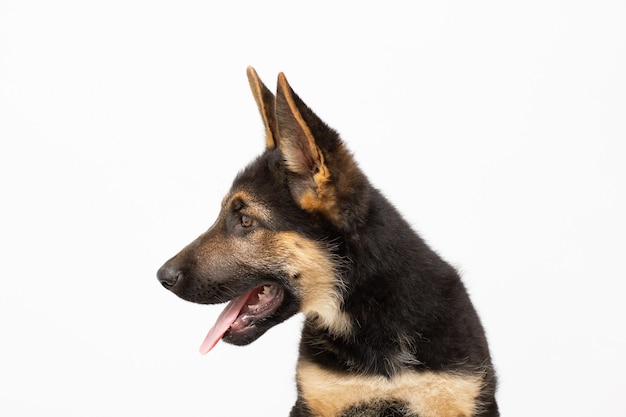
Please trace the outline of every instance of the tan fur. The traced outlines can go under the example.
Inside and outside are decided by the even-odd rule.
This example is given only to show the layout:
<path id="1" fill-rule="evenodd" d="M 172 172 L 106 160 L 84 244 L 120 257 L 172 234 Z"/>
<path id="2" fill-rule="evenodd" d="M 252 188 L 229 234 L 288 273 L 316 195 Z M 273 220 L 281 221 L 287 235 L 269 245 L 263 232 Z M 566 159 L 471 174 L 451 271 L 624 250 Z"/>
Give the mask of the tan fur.
<path id="1" fill-rule="evenodd" d="M 405 371 L 389 379 L 382 377 L 357 375 L 325 370 L 314 364 L 302 361 L 298 366 L 297 379 L 304 399 L 316 417 L 336 417 L 348 407 L 381 399 L 393 399 L 407 404 L 410 412 L 421 417 L 471 417 L 477 408 L 477 398 L 483 383 L 482 377 L 473 375 L 464 375 L 440 372 L 425 372 Z"/>
<path id="2" fill-rule="evenodd" d="M 341 310 L 341 296 L 336 287 L 340 282 L 337 277 L 337 265 L 328 256 L 327 252 L 322 249 L 318 243 L 307 239 L 294 232 L 283 232 L 276 235 L 283 252 L 288 269 L 294 276 L 298 275 L 297 284 L 301 292 L 301 310 L 307 317 L 316 319 L 321 326 L 328 328 L 331 333 L 337 335 L 346 335 L 350 333 L 351 325 L 348 315 Z"/>

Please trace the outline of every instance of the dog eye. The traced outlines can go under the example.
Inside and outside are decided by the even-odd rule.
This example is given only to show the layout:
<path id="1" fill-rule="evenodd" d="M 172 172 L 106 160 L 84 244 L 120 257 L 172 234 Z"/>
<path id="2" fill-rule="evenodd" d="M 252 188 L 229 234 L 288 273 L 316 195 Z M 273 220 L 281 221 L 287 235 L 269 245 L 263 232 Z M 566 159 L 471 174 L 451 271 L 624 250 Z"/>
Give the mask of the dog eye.
<path id="1" fill-rule="evenodd" d="M 242 227 L 246 228 L 250 227 L 254 225 L 254 221 L 251 217 L 244 214 L 242 214 L 240 219 L 241 225 Z"/>

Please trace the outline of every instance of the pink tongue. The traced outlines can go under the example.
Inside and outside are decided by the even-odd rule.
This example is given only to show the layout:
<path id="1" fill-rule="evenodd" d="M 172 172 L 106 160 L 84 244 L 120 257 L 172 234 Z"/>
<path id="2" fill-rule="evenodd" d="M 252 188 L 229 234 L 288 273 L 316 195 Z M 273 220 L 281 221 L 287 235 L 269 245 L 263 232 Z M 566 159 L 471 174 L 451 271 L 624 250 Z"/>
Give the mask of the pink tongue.
<path id="1" fill-rule="evenodd" d="M 218 318 L 216 322 L 209 331 L 199 349 L 201 354 L 206 354 L 215 346 L 236 319 L 249 297 L 251 292 L 244 294 L 237 298 L 230 301 Z"/>

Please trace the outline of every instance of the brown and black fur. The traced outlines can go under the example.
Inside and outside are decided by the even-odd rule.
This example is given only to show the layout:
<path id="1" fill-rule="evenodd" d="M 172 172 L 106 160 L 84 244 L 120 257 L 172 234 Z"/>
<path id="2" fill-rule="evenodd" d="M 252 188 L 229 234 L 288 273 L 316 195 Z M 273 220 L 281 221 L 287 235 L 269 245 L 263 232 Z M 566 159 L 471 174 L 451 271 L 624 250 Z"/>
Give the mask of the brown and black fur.
<path id="1" fill-rule="evenodd" d="M 298 400 L 292 410 L 291 417 L 330 416 L 413 416 L 420 417 L 499 416 L 494 394 L 496 381 L 483 328 L 456 270 L 425 244 L 387 199 L 371 185 L 336 132 L 319 119 L 292 90 L 283 74 L 279 75 L 276 96 L 269 91 L 250 67 L 247 75 L 266 129 L 266 150 L 235 178 L 215 225 L 162 266 L 157 275 L 164 286 L 188 301 L 210 304 L 226 302 L 261 285 L 274 286 L 279 304 L 268 317 L 255 318 L 243 331 L 227 331 L 222 340 L 239 345 L 249 344 L 270 328 L 301 311 L 306 318 L 301 338 L 297 375 Z"/>

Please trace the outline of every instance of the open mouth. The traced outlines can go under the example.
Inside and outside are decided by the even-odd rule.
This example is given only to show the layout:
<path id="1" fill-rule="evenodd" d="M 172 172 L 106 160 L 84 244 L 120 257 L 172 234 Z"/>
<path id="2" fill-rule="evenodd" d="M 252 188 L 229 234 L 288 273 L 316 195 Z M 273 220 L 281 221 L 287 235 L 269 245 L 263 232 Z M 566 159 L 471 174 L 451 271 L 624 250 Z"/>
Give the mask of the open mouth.
<path id="1" fill-rule="evenodd" d="M 216 322 L 209 331 L 205 339 L 200 347 L 200 354 L 207 354 L 217 343 L 221 339 L 226 335 L 229 337 L 240 337 L 245 335 L 253 330 L 256 323 L 268 317 L 278 309 L 282 302 L 284 297 L 282 288 L 272 282 L 255 288 L 248 292 L 230 301 L 218 318 Z"/>

